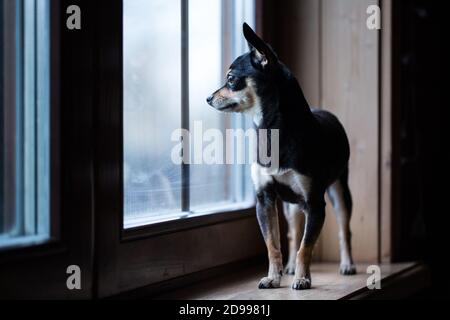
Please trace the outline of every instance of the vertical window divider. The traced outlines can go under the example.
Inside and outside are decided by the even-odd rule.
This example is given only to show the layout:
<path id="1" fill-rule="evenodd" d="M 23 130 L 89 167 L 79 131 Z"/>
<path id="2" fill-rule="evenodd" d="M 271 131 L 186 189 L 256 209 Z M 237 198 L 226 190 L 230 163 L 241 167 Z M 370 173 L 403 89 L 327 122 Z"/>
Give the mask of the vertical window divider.
<path id="1" fill-rule="evenodd" d="M 23 23 L 24 17 L 24 5 L 23 1 L 16 1 L 15 14 L 16 18 L 15 23 L 16 28 L 15 39 L 15 76 L 16 74 L 15 83 L 15 120 L 14 118 L 16 136 L 14 141 L 15 149 L 14 151 L 15 155 L 14 161 L 15 165 L 14 170 L 14 175 L 15 191 L 13 200 L 15 204 L 14 209 L 16 213 L 18 212 L 22 213 L 25 207 L 18 195 L 23 195 L 23 180 L 24 176 L 23 171 L 23 146 L 18 144 L 18 142 L 22 143 L 24 134 L 24 130 L 22 121 L 24 100 L 23 94 L 24 90 L 24 69 L 25 59 L 23 51 L 24 41 L 24 27 Z M 25 218 L 23 214 L 16 215 L 17 220 L 14 234 L 16 235 L 24 233 L 25 227 Z"/>
<path id="2" fill-rule="evenodd" d="M 1 231 L 7 233 L 11 236 L 19 235 L 22 231 L 23 219 L 14 213 L 21 209 L 15 195 L 20 193 L 16 181 L 20 175 L 20 168 L 17 164 L 17 159 L 21 160 L 20 148 L 16 145 L 16 141 L 20 141 L 20 136 L 15 136 L 21 134 L 18 118 L 19 113 L 16 107 L 21 107 L 21 97 L 18 93 L 21 88 L 22 53 L 21 48 L 22 39 L 21 36 L 21 5 L 20 1 L 8 1 L 2 3 L 3 7 L 2 26 L 6 26 L 5 30 L 2 30 L 4 43 L 15 43 L 10 46 L 5 46 L 1 49 L 4 55 L 2 61 L 3 66 L 2 70 L 4 79 L 2 100 L 3 106 L 2 110 L 3 124 L 6 129 L 2 131 L 3 137 L 3 141 L 6 151 L 4 156 L 2 169 L 4 182 L 3 187 L 3 195 L 2 209 L 6 213 Z"/>
<path id="3" fill-rule="evenodd" d="M 190 126 L 189 111 L 189 4 L 188 0 L 181 0 L 181 60 L 181 118 L 181 129 L 189 131 Z M 183 160 L 181 168 L 181 208 L 182 212 L 190 212 L 190 165 Z M 190 159 L 190 140 L 186 141 L 183 141 L 183 159 Z"/>
<path id="4" fill-rule="evenodd" d="M 51 117 L 50 84 L 51 83 L 50 76 L 51 69 L 50 64 L 50 45 L 51 41 L 50 36 L 50 3 L 47 1 L 34 0 L 36 18 L 35 19 L 35 52 L 37 53 L 35 59 L 35 80 L 36 84 L 35 95 L 36 120 L 35 127 L 35 144 L 36 148 L 35 153 L 36 156 L 35 169 L 39 174 L 36 175 L 36 189 L 40 195 L 35 201 L 36 223 L 36 233 L 50 235 L 50 182 L 51 178 L 50 161 L 50 156 L 52 145 L 50 141 L 51 137 L 50 130 Z"/>
<path id="5" fill-rule="evenodd" d="M 24 88 L 23 92 L 22 109 L 20 119 L 22 123 L 22 133 L 24 140 L 22 147 L 23 167 L 22 194 L 23 199 L 17 199 L 24 202 L 24 231 L 26 235 L 34 235 L 37 231 L 36 225 L 37 219 L 37 204 L 36 200 L 37 186 L 37 172 L 36 168 L 37 156 L 36 148 L 37 136 L 36 124 L 37 114 L 36 106 L 37 90 L 36 74 L 37 66 L 36 26 L 37 24 L 36 3 L 32 0 L 24 0 L 22 6 L 22 17 L 26 14 L 27 19 L 22 18 L 23 27 L 23 32 L 22 45 L 25 51 L 24 60 L 23 79 L 23 84 Z"/>

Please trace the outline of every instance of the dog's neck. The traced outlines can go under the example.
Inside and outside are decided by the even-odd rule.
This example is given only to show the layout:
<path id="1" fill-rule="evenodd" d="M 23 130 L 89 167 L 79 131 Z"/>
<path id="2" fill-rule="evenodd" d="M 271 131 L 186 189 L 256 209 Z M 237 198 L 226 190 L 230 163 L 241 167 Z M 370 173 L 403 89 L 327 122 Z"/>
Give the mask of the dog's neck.
<path id="1" fill-rule="evenodd" d="M 298 150 L 305 154 L 309 153 L 311 142 L 317 134 L 318 124 L 306 100 L 299 84 L 296 79 L 289 74 L 278 82 L 275 89 L 267 90 L 273 94 L 266 96 L 258 111 L 254 111 L 254 120 L 257 131 L 258 143 L 258 156 L 259 158 L 260 138 L 262 133 L 259 129 L 267 129 L 267 150 L 272 154 L 270 150 L 272 143 L 271 138 L 272 134 L 271 130 L 279 129 L 279 161 L 280 167 L 286 168 L 292 155 L 289 151 L 289 146 L 296 145 Z"/>
<path id="2" fill-rule="evenodd" d="M 275 88 L 270 89 L 271 94 L 267 96 L 266 100 L 261 104 L 257 105 L 254 109 L 253 114 L 253 121 L 257 129 L 296 129 L 292 131 L 298 133 L 311 127 L 315 120 L 308 103 L 298 82 L 293 76 L 289 75 L 278 82 Z"/>

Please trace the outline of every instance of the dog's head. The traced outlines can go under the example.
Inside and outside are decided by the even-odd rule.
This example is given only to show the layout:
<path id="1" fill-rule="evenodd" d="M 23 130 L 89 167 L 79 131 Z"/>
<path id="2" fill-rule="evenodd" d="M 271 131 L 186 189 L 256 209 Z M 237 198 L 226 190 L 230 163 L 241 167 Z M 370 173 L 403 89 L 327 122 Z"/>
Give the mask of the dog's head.
<path id="1" fill-rule="evenodd" d="M 273 82 L 279 66 L 279 62 L 277 56 L 270 46 L 257 36 L 255 32 L 245 23 L 243 27 L 244 36 L 248 43 L 250 50 L 251 51 L 237 58 L 231 65 L 227 74 L 227 83 L 207 98 L 207 103 L 216 109 L 223 112 L 230 112 L 245 113 L 254 111 L 255 108 L 260 108 L 263 98 L 261 93 Z"/>

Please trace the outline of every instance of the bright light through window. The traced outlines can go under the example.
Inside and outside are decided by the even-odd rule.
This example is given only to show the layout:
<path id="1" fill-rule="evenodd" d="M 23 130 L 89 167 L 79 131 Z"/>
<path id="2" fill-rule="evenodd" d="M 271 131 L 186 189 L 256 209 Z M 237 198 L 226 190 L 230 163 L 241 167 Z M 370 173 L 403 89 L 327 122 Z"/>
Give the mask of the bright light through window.
<path id="1" fill-rule="evenodd" d="M 175 143 L 171 139 L 172 133 L 181 127 L 187 116 L 191 134 L 196 122 L 201 121 L 204 131 L 210 128 L 218 129 L 224 133 L 227 128 L 248 128 L 250 123 L 241 116 L 231 116 L 218 113 L 206 104 L 205 98 L 225 82 L 225 72 L 232 59 L 247 49 L 243 44 L 241 30 L 242 22 L 254 23 L 254 6 L 251 0 L 188 0 L 188 6 L 183 9 L 181 0 L 124 0 L 124 201 L 124 227 L 127 228 L 205 213 L 223 212 L 233 208 L 252 205 L 253 197 L 248 165 L 221 165 L 192 164 L 187 168 L 189 176 L 183 175 L 183 167 L 172 162 L 171 155 Z M 183 10 L 187 10 L 188 22 L 188 83 L 182 83 L 182 22 Z M 183 86 L 189 89 L 188 115 L 182 113 Z M 182 190 L 187 183 L 189 191 Z"/>

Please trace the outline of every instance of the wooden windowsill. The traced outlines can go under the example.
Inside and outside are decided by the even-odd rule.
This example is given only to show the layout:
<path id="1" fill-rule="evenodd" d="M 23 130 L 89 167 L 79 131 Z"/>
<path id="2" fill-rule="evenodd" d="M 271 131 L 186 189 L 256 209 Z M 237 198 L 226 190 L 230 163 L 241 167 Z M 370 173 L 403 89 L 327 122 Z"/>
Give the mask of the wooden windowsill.
<path id="1" fill-rule="evenodd" d="M 194 285 L 170 292 L 156 298 L 159 299 L 218 300 L 328 300 L 351 299 L 397 299 L 410 297 L 429 285 L 429 271 L 424 265 L 416 263 L 386 264 L 381 265 L 381 290 L 369 290 L 366 286 L 366 282 L 369 276 L 366 272 L 368 265 L 357 264 L 358 274 L 354 276 L 341 276 L 338 272 L 338 265 L 329 263 L 317 263 L 312 266 L 313 289 L 304 291 L 295 291 L 290 288 L 293 276 L 283 276 L 281 289 L 261 290 L 257 288 L 258 280 L 266 274 L 263 266 L 248 267 L 241 271 L 229 275 L 223 276 Z"/>

